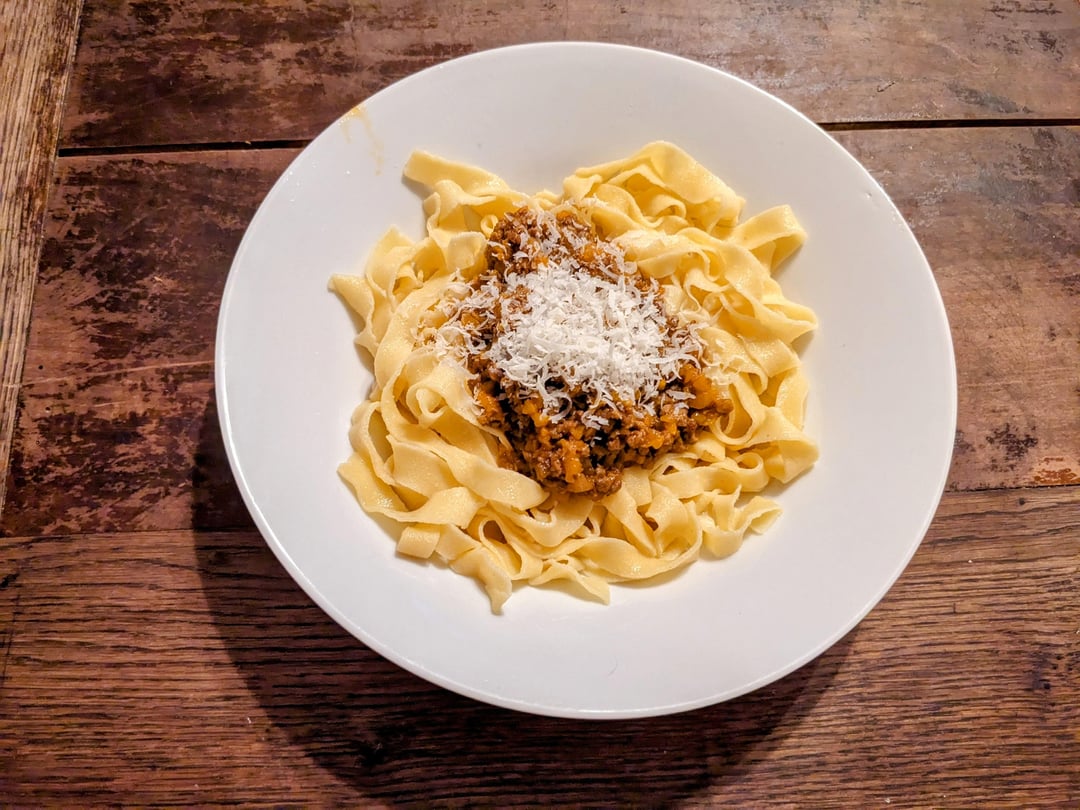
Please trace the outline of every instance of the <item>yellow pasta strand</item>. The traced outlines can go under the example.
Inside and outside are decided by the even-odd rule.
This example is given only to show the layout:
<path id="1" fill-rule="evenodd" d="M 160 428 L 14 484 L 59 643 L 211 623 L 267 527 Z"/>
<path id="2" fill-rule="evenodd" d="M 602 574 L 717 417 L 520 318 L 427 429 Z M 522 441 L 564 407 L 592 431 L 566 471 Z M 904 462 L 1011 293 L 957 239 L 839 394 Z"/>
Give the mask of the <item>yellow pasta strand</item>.
<path id="1" fill-rule="evenodd" d="M 658 141 L 624 159 L 578 170 L 564 181 L 562 197 L 544 191 L 529 198 L 485 170 L 419 151 L 407 161 L 405 177 L 431 190 L 424 202 L 427 235 L 417 243 L 392 228 L 374 247 L 363 275 L 334 277 L 329 284 L 356 318 L 358 344 L 372 356 L 375 383 L 367 401 L 357 407 L 349 433 L 354 453 L 338 470 L 365 510 L 400 522 L 399 553 L 420 559 L 440 558 L 455 572 L 478 580 L 498 613 L 516 584 L 562 583 L 592 599 L 608 602 L 611 582 L 648 579 L 684 566 L 701 556 L 723 557 L 735 552 L 748 533 L 764 531 L 779 513 L 779 506 L 759 493 L 772 481 L 789 482 L 817 461 L 817 445 L 802 431 L 809 386 L 792 343 L 817 326 L 813 311 L 786 298 L 773 274 L 807 238 L 790 207 L 778 206 L 739 223 L 743 200 L 722 181 L 677 147 Z M 733 401 L 734 410 L 700 433 L 693 445 L 662 457 L 649 469 L 627 468 L 621 489 L 597 503 L 582 496 L 552 495 L 528 477 L 499 465 L 499 446 L 506 440 L 479 422 L 465 370 L 437 357 L 427 337 L 449 283 L 469 280 L 483 269 L 486 241 L 499 217 L 527 203 L 548 209 L 568 199 L 604 238 L 614 240 L 643 273 L 660 281 L 666 306 L 696 326 L 705 348 L 705 370 Z"/>

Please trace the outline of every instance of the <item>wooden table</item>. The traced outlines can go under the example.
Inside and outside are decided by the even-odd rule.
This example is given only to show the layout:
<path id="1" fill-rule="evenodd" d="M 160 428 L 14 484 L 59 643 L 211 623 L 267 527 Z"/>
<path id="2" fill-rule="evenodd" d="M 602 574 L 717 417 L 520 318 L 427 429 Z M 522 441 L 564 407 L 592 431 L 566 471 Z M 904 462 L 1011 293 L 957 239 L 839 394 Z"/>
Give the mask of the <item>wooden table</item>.
<path id="1" fill-rule="evenodd" d="M 294 0 L 290 2 L 10 0 L 0 8 L 2 344 L 0 574 L 0 804 L 539 804 L 914 807 L 1077 807 L 1080 802 L 1080 27 L 1076 0 L 750 0 L 742 2 Z M 213 398 L 213 345 L 217 304 L 232 255 L 258 202 L 292 157 L 331 120 L 367 95 L 423 67 L 466 53 L 525 40 L 590 39 L 632 43 L 683 54 L 744 77 L 804 110 L 865 164 L 897 202 L 927 253 L 949 311 L 959 370 L 959 421 L 948 489 L 929 534 L 905 574 L 865 622 L 819 659 L 771 686 L 729 703 L 676 716 L 631 722 L 574 722 L 516 714 L 453 695 L 399 670 L 362 646 L 315 607 L 275 561 L 244 511 L 225 461 Z"/>

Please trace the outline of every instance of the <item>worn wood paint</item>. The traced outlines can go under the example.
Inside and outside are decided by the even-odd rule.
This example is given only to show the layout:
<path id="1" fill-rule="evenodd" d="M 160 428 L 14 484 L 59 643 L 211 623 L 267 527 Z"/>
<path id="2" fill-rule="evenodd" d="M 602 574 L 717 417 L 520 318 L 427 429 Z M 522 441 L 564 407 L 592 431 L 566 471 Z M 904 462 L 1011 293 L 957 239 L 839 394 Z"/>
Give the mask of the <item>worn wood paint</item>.
<path id="1" fill-rule="evenodd" d="M 67 57 L 75 47 L 77 4 L 39 3 L 25 30 L 0 13 L 6 39 L 1 74 L 31 78 L 0 84 L 8 113 L 0 155 L 4 342 L 0 461 L 10 452 L 7 499 L 0 513 L 0 793 L 11 806 L 108 804 L 441 805 L 993 807 L 1075 807 L 1080 798 L 1080 290 L 1080 4 L 1063 0 L 900 0 L 635 3 L 291 0 L 257 3 L 86 0 L 68 99 L 60 115 Z M 416 70 L 457 55 L 528 38 L 621 41 L 681 53 L 742 75 L 827 123 L 891 194 L 923 245 L 948 308 L 959 368 L 959 422 L 947 492 L 929 534 L 898 584 L 860 626 L 814 662 L 775 684 L 727 704 L 672 717 L 600 725 L 519 715 L 460 698 L 401 671 L 354 640 L 309 601 L 251 527 L 225 462 L 213 401 L 213 338 L 217 304 L 231 257 L 259 200 L 302 143 L 369 94 Z"/>

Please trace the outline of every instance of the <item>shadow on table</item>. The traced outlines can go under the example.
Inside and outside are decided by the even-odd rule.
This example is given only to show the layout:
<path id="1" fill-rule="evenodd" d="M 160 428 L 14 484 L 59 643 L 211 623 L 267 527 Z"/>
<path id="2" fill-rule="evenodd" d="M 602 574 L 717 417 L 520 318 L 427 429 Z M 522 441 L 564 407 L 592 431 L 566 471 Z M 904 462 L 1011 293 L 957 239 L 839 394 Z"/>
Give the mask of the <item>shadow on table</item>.
<path id="1" fill-rule="evenodd" d="M 708 792 L 711 786 L 741 779 L 803 721 L 843 663 L 851 641 L 850 635 L 816 660 L 770 686 L 723 704 L 674 716 L 627 721 L 574 721 L 534 716 L 488 706 L 431 685 L 374 654 L 325 615 L 289 577 L 255 530 L 197 534 L 197 554 L 205 592 L 220 634 L 236 666 L 272 722 L 317 763 L 366 796 L 388 802 L 472 804 L 545 803 L 662 804 Z M 201 436 L 200 459 L 223 459 L 217 416 L 212 406 L 207 411 Z M 210 529 L 206 517 L 221 508 L 202 499 L 222 496 L 221 487 L 203 492 L 196 483 L 194 526 Z"/>

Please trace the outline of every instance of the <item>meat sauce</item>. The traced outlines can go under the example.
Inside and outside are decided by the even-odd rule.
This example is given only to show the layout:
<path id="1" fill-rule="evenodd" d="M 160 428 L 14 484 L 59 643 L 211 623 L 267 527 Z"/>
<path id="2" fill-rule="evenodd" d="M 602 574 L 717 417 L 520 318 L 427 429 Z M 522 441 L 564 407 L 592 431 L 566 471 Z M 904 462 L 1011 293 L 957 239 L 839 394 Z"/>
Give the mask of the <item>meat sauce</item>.
<path id="1" fill-rule="evenodd" d="M 525 207 L 505 215 L 495 226 L 486 249 L 487 268 L 472 284 L 472 291 L 495 288 L 497 295 L 465 300 L 454 316 L 469 337 L 465 361 L 472 380 L 472 391 L 483 423 L 504 433 L 511 449 L 501 461 L 551 490 L 584 494 L 598 500 L 617 491 L 623 482 L 623 470 L 632 465 L 649 465 L 666 452 L 679 450 L 694 440 L 698 431 L 732 409 L 732 404 L 701 370 L 701 342 L 665 311 L 657 283 L 641 274 L 613 243 L 600 238 L 590 226 L 568 209 L 553 215 Z M 568 373 L 554 373 L 531 385 L 512 378 L 493 356 L 491 348 L 533 304 L 524 286 L 509 282 L 540 271 L 555 260 L 574 273 L 588 274 L 611 285 L 613 279 L 632 291 L 638 305 L 653 313 L 653 332 L 660 337 L 659 353 L 668 352 L 672 372 L 656 382 L 651 391 L 603 391 L 604 380 L 567 380 Z"/>

